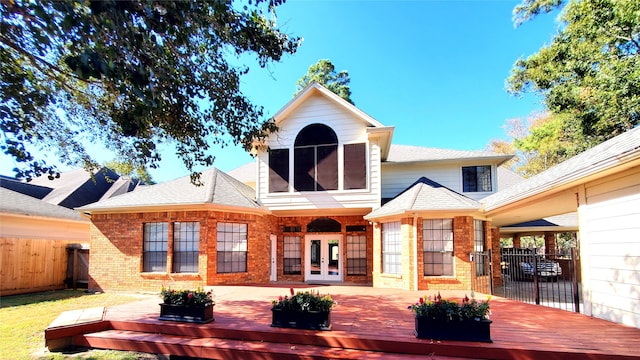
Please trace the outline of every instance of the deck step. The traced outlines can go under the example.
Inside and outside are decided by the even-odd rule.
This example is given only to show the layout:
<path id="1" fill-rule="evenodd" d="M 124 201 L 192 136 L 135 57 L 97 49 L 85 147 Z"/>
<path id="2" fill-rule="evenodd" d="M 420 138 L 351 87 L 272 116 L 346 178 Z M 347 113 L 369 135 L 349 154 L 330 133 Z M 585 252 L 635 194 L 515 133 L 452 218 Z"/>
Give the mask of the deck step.
<path id="1" fill-rule="evenodd" d="M 431 355 L 430 359 L 455 359 L 450 357 L 437 357 L 432 354 L 416 355 L 377 352 L 365 350 L 345 349 L 337 347 L 329 347 L 269 342 L 222 339 L 214 338 L 198 338 L 183 336 L 120 330 L 107 330 L 74 337 L 74 345 L 96 348 L 131 351 L 206 359 L 258 359 L 262 360 L 275 359 L 306 359 L 311 360 L 334 359 L 402 359 L 406 360 L 415 359 L 424 359 L 426 355 Z"/>

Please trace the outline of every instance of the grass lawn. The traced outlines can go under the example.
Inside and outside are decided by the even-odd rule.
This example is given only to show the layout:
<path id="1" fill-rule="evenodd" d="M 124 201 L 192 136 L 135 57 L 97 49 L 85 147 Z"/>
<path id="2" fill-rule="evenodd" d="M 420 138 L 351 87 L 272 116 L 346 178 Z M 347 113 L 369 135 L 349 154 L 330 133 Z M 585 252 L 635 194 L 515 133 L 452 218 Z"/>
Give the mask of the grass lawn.
<path id="1" fill-rule="evenodd" d="M 144 295 L 128 295 L 109 293 L 90 294 L 80 290 L 61 290 L 29 294 L 0 297 L 0 352 L 2 359 L 142 359 L 155 359 L 156 357 L 131 352 L 109 351 L 102 350 L 80 351 L 64 353 L 46 351 L 44 340 L 44 329 L 64 311 L 121 304 L 138 300 Z"/>

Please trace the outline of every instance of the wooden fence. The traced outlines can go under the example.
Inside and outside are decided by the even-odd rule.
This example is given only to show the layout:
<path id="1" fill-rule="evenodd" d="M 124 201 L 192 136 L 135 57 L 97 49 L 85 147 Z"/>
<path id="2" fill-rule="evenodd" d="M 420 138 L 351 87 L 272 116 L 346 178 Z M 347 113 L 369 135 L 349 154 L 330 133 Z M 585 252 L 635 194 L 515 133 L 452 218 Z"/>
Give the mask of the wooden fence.
<path id="1" fill-rule="evenodd" d="M 72 241 L 64 240 L 29 239 L 1 238 L 0 243 L 0 295 L 4 296 L 9 295 L 66 288 L 65 280 L 67 276 L 68 257 L 67 248 Z"/>

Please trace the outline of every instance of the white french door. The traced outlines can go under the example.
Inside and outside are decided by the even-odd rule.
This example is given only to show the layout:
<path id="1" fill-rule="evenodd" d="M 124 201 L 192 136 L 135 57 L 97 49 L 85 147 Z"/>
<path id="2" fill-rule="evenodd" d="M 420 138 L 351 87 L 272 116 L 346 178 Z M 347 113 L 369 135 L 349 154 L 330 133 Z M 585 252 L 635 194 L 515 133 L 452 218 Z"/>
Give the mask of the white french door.
<path id="1" fill-rule="evenodd" d="M 305 281 L 342 281 L 343 276 L 341 252 L 342 240 L 342 235 L 306 235 L 305 240 Z"/>

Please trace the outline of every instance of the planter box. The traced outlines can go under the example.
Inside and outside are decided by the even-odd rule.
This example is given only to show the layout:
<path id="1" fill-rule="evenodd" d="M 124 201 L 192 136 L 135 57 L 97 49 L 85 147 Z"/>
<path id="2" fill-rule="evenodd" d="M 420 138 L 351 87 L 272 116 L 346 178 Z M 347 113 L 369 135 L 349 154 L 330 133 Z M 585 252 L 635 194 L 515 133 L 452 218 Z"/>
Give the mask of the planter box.
<path id="1" fill-rule="evenodd" d="M 214 304 L 210 304 L 205 306 L 187 306 L 171 304 L 165 304 L 160 304 L 161 310 L 159 320 L 175 321 L 197 323 L 207 323 L 213 321 L 213 310 Z"/>
<path id="2" fill-rule="evenodd" d="M 450 321 L 437 320 L 425 317 L 415 317 L 415 336 L 419 338 L 439 340 L 453 340 L 464 341 L 487 342 L 492 342 L 490 335 L 490 328 L 491 320 L 484 319 L 480 320 Z"/>
<path id="3" fill-rule="evenodd" d="M 331 330 L 330 312 L 302 312 L 288 311 L 280 309 L 272 309 L 272 327 L 296 328 L 301 329 L 324 330 Z"/>

